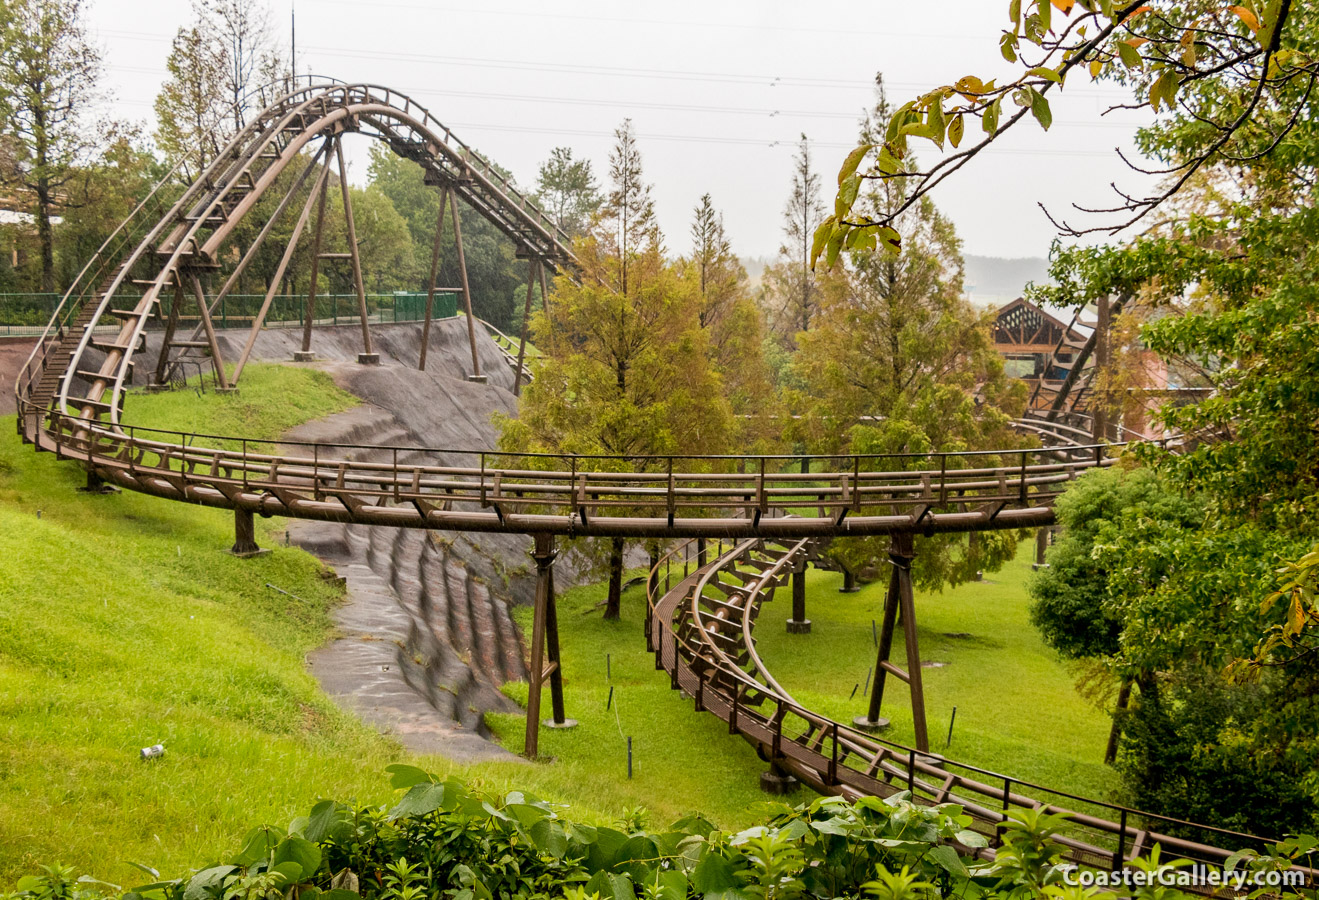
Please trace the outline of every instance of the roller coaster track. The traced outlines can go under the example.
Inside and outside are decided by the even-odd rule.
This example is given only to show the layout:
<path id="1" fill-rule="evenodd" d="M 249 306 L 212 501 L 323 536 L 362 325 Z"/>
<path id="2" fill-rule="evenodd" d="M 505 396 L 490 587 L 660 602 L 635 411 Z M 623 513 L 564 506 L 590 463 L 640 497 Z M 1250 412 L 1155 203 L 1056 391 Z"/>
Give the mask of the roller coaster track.
<path id="1" fill-rule="evenodd" d="M 990 835 L 1012 808 L 1071 799 L 1082 836 L 1068 839 L 1073 860 L 1112 867 L 1148 852 L 1155 842 L 1189 858 L 1220 860 L 1228 854 L 1215 846 L 1260 846 L 1260 839 L 1205 828 L 1218 844 L 1169 837 L 1138 825 L 1155 817 L 1017 782 L 881 740 L 805 710 L 771 677 L 756 652 L 752 629 L 757 611 L 790 569 L 812 555 L 818 539 L 849 536 L 934 534 L 1051 525 L 1054 501 L 1078 474 L 1114 463 L 1122 445 L 1074 444 L 1075 429 L 1038 421 L 1022 425 L 1054 446 L 987 452 L 828 456 L 682 456 L 623 458 L 292 442 L 155 430 L 123 421 L 124 398 L 148 323 L 167 291 L 181 292 L 234 257 L 227 239 L 279 176 L 318 138 L 355 130 L 381 139 L 395 152 L 423 165 L 432 184 L 455 192 L 514 241 L 520 253 L 562 272 L 576 265 L 563 234 L 501 174 L 411 99 L 384 87 L 320 81 L 262 98 L 265 108 L 220 153 L 203 175 L 171 203 L 163 180 L 84 266 L 15 382 L 19 434 L 36 448 L 75 461 L 103 481 L 162 498 L 257 514 L 401 527 L 536 535 L 538 566 L 549 570 L 553 535 L 720 540 L 719 558 L 655 595 L 647 626 L 659 663 L 678 686 L 797 777 L 819 789 L 853 796 L 911 790 L 923 802 L 962 801 Z M 459 466 L 416 462 L 443 453 L 470 462 Z M 117 336 L 97 332 L 104 322 L 118 322 Z"/>
<path id="2" fill-rule="evenodd" d="M 973 829 L 988 839 L 987 850 L 958 849 L 992 858 L 1005 822 L 1021 809 L 1042 809 L 1070 814 L 1064 829 L 1055 839 L 1065 847 L 1064 859 L 1080 867 L 1117 871 L 1158 850 L 1162 863 L 1178 859 L 1219 868 L 1235 849 L 1267 852 L 1269 841 L 1250 835 L 1176 820 L 1035 785 L 886 740 L 845 725 L 804 707 L 774 678 L 757 651 L 754 629 L 763 604 L 817 553 L 817 541 L 809 539 L 721 540 L 707 565 L 692 565 L 689 545 L 675 547 L 652 571 L 648 586 L 647 641 L 659 667 L 669 675 L 672 687 L 693 698 L 696 710 L 711 713 L 728 724 L 729 733 L 743 736 L 775 768 L 822 792 L 852 798 L 909 793 L 911 801 L 924 805 L 957 804 L 974 819 Z M 1306 870 L 1311 887 L 1317 873 Z"/>

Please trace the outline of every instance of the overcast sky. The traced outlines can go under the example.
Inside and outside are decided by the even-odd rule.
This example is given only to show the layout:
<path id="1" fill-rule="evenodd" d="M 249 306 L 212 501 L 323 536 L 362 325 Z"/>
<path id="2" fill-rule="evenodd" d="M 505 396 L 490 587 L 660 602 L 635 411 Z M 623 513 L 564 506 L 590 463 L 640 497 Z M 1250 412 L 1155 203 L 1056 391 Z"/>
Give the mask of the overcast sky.
<path id="1" fill-rule="evenodd" d="M 1006 15 L 1007 0 L 943 0 L 939 2 L 702 2 L 671 0 L 663 4 L 553 0 L 422 2 L 418 0 L 296 0 L 297 70 L 380 84 L 409 93 L 464 140 L 510 170 L 521 185 L 533 186 L 538 166 L 554 146 L 569 145 L 604 177 L 613 129 L 627 116 L 634 122 L 668 247 L 685 252 L 692 207 L 703 193 L 711 192 L 737 252 L 750 257 L 775 254 L 781 240 L 781 211 L 789 191 L 792 156 L 800 133 L 809 135 L 830 206 L 836 168 L 855 141 L 858 117 L 871 100 L 874 73 L 882 70 L 896 106 L 923 90 L 971 73 L 986 78 L 1004 72 L 996 39 Z M 1023 124 L 940 188 L 934 199 L 956 224 L 968 253 L 1010 257 L 1045 256 L 1055 232 L 1036 204 L 1066 213 L 1070 204 L 1111 205 L 1110 181 L 1137 192 L 1145 185 L 1116 157 L 1115 147 L 1130 150 L 1139 114 L 1099 114 L 1124 94 L 1077 77 L 1054 103 L 1055 124 L 1047 136 L 1032 122 Z M 152 125 L 152 101 L 160 86 L 172 35 L 192 18 L 185 0 L 94 0 L 89 11 L 90 29 L 104 51 L 107 87 L 117 115 Z M 272 20 L 287 49 L 293 3 L 272 0 Z M 351 179 L 363 181 L 364 153 L 352 152 Z"/>

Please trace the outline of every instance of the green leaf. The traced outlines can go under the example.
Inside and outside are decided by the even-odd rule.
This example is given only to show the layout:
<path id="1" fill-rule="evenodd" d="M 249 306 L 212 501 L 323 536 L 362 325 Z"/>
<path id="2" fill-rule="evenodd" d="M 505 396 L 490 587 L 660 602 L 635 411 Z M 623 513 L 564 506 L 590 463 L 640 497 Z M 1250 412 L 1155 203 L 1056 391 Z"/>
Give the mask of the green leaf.
<path id="1" fill-rule="evenodd" d="M 1118 53 L 1121 60 L 1126 67 L 1130 69 L 1136 69 L 1143 68 L 1144 63 L 1141 55 L 1137 49 L 1128 43 L 1124 42 L 1118 42 L 1117 47 Z"/>
<path id="2" fill-rule="evenodd" d="M 308 879 L 315 874 L 320 867 L 322 856 L 320 848 L 306 839 L 294 836 L 285 839 L 276 847 L 272 859 L 272 868 L 277 868 L 287 863 L 297 864 L 300 874 L 291 877 L 290 881 Z"/>
<path id="3" fill-rule="evenodd" d="M 849 227 L 840 223 L 836 228 L 826 245 L 826 265 L 831 268 L 834 266 L 841 252 Z"/>
<path id="4" fill-rule="evenodd" d="M 664 870 L 657 873 L 655 881 L 657 889 L 655 896 L 659 900 L 686 900 L 687 895 L 688 881 L 683 873 L 671 870 Z"/>
<path id="5" fill-rule="evenodd" d="M 835 218 L 831 215 L 819 224 L 814 234 L 810 260 L 811 266 L 814 267 L 829 238 L 832 234 Z"/>
<path id="6" fill-rule="evenodd" d="M 1014 63 L 1018 60 L 1016 49 L 1017 39 L 1014 35 L 1005 33 L 1000 40 L 1000 49 L 1001 55 L 1009 62 Z"/>
<path id="7" fill-rule="evenodd" d="M 1169 67 L 1152 85 L 1150 91 L 1150 104 L 1157 113 L 1161 103 L 1169 108 L 1173 106 L 1179 83 L 1176 73 Z"/>
<path id="8" fill-rule="evenodd" d="M 432 783 L 439 781 L 436 777 L 417 767 L 403 764 L 393 764 L 386 767 L 386 771 L 390 774 L 390 782 L 392 787 L 396 789 L 409 788 L 417 784 Z"/>
<path id="9" fill-rule="evenodd" d="M 984 132 L 991 135 L 996 134 L 1001 113 L 1002 98 L 1000 97 L 994 100 L 984 111 L 982 119 L 982 127 Z"/>
<path id="10" fill-rule="evenodd" d="M 199 872 L 190 879 L 183 894 L 184 900 L 208 900 L 219 895 L 226 877 L 239 869 L 235 866 L 215 866 Z"/>
<path id="11" fill-rule="evenodd" d="M 323 800 L 314 806 L 303 833 L 304 838 L 314 843 L 319 843 L 328 839 L 341 837 L 352 828 L 352 818 L 349 811 L 333 800 Z"/>
<path id="12" fill-rule="evenodd" d="M 929 858 L 949 873 L 959 877 L 966 877 L 968 873 L 965 864 L 956 851 L 950 846 L 945 844 L 933 847 L 929 852 Z"/>
<path id="13" fill-rule="evenodd" d="M 701 858 L 691 875 L 691 886 L 696 893 L 704 894 L 735 889 L 738 884 L 732 863 L 716 851 L 708 849 Z"/>
<path id="14" fill-rule="evenodd" d="M 411 818 L 421 817 L 441 808 L 445 795 L 445 785 L 429 783 L 414 784 L 389 814 L 390 819 Z"/>
<path id="15" fill-rule="evenodd" d="M 246 867 L 269 858 L 271 852 L 278 842 L 279 838 L 274 830 L 267 826 L 251 829 L 245 837 L 243 847 L 239 854 L 233 861 L 236 866 Z"/>
<path id="16" fill-rule="evenodd" d="M 855 202 L 858 195 L 862 179 L 859 175 L 853 174 L 844 180 L 839 189 L 835 203 L 835 216 L 840 219 L 847 216 Z"/>
<path id="17" fill-rule="evenodd" d="M 560 860 L 567 853 L 568 845 L 566 833 L 560 824 L 550 819 L 543 819 L 532 824 L 529 830 L 529 835 L 532 841 L 539 850 Z"/>
<path id="18" fill-rule="evenodd" d="M 901 238 L 898 232 L 893 228 L 889 226 L 881 226 L 876 233 L 877 240 L 883 244 L 887 249 L 893 252 L 900 252 L 901 248 Z"/>
<path id="19" fill-rule="evenodd" d="M 1037 91 L 1031 90 L 1031 112 L 1046 132 L 1052 124 L 1052 115 L 1048 100 L 1045 96 Z"/>
<path id="20" fill-rule="evenodd" d="M 360 894 L 356 892 L 343 889 L 330 889 L 322 892 L 319 896 L 318 900 L 360 900 Z"/>
<path id="21" fill-rule="evenodd" d="M 1055 83 L 1061 84 L 1063 80 L 1062 76 L 1056 71 L 1050 68 L 1041 66 L 1029 69 L 1026 74 L 1046 79 Z"/>
<path id="22" fill-rule="evenodd" d="M 862 144 L 851 151 L 845 159 L 838 176 L 838 182 L 840 186 L 857 171 L 860 164 L 867 154 L 874 148 L 874 144 Z"/>

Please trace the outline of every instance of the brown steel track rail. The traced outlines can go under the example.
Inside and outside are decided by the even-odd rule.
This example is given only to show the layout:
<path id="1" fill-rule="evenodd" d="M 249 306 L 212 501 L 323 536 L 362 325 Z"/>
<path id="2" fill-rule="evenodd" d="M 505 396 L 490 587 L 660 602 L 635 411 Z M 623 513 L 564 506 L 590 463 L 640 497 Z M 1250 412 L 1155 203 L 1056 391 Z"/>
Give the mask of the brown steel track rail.
<path id="1" fill-rule="evenodd" d="M 674 688 L 693 698 L 696 710 L 712 713 L 728 724 L 729 732 L 747 739 L 775 769 L 791 775 L 820 792 L 854 798 L 910 792 L 912 801 L 927 805 L 950 803 L 962 806 L 991 845 L 980 854 L 992 857 L 1004 822 L 1017 810 L 1045 808 L 1070 815 L 1066 827 L 1056 839 L 1065 847 L 1065 859 L 1079 866 L 1116 871 L 1159 849 L 1162 863 L 1179 859 L 1218 868 L 1238 849 L 1268 852 L 1269 839 L 1173 819 L 1040 786 L 886 740 L 832 720 L 801 705 L 773 678 L 757 651 L 753 629 L 762 605 L 815 553 L 814 540 L 726 540 L 709 549 L 713 558 L 708 564 L 693 563 L 689 545 L 681 545 L 659 561 L 648 581 L 647 642 Z M 1310 888 L 1316 884 L 1316 872 L 1304 869 Z"/>

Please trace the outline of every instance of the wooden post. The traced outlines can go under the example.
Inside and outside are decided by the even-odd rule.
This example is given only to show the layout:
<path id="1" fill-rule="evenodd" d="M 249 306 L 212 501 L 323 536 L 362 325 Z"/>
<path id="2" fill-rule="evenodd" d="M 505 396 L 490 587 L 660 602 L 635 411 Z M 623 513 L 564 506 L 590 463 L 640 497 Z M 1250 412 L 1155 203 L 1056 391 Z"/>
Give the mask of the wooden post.
<path id="1" fill-rule="evenodd" d="M 1050 526 L 1043 526 L 1037 529 L 1036 536 L 1036 557 L 1033 569 L 1040 569 L 1046 566 L 1046 556 L 1049 540 Z"/>
<path id="2" fill-rule="evenodd" d="M 209 349 L 211 354 L 218 384 L 220 390 L 228 390 L 230 386 L 224 370 L 224 362 L 220 351 L 216 334 L 198 274 L 194 271 L 189 275 L 195 297 L 198 302 L 202 326 L 205 332 Z M 236 369 L 233 383 L 237 382 L 238 370 Z"/>
<path id="3" fill-rule="evenodd" d="M 310 277 L 301 349 L 301 359 L 295 353 L 295 359 L 302 361 L 311 361 L 311 339 L 315 314 L 319 272 L 319 265 L 322 249 L 323 229 L 328 193 L 326 182 L 321 181 L 320 185 L 310 268 Z M 325 167 L 328 171 L 328 157 Z"/>
<path id="4" fill-rule="evenodd" d="M 578 723 L 564 717 L 564 708 L 556 607 L 553 584 L 553 563 L 557 554 L 554 548 L 554 536 L 549 534 L 537 534 L 534 538 L 533 558 L 537 568 L 537 578 L 534 607 L 524 753 L 527 758 L 537 759 L 543 684 L 548 676 L 551 690 L 552 719 L 545 723 L 548 727 L 570 728 Z"/>
<path id="5" fill-rule="evenodd" d="M 450 186 L 450 211 L 453 229 L 455 234 L 456 252 L 462 287 L 473 365 L 473 371 L 468 380 L 478 381 L 482 380 L 475 336 L 475 321 L 472 309 L 471 296 L 462 237 L 460 219 L 456 197 Z"/>
<path id="6" fill-rule="evenodd" d="M 341 191 L 344 206 L 346 233 L 358 304 L 363 339 L 364 351 L 358 358 L 359 363 L 368 364 L 378 363 L 378 356 L 373 352 L 370 336 L 363 278 L 349 188 L 347 180 L 341 140 L 335 140 L 335 152 L 340 178 Z"/>
<path id="7" fill-rule="evenodd" d="M 448 191 L 443 189 L 440 193 L 440 201 L 436 227 L 436 233 L 433 248 L 424 319 L 418 369 L 424 371 L 426 363 L 433 312 L 433 305 L 440 262 L 446 205 Z"/>
<path id="8" fill-rule="evenodd" d="M 900 603 L 899 562 L 894 556 L 892 547 L 890 551 L 891 573 L 890 584 L 886 596 L 867 717 L 862 720 L 856 720 L 855 724 L 865 729 L 880 730 L 888 727 L 891 721 L 880 716 L 882 703 L 898 608 Z"/>
<path id="9" fill-rule="evenodd" d="M 182 285 L 176 281 L 173 299 L 166 324 L 155 374 L 155 383 L 162 386 L 166 380 L 170 348 L 177 326 L 181 306 L 183 302 Z"/>
<path id="10" fill-rule="evenodd" d="M 520 389 L 522 384 L 524 359 L 528 332 L 528 326 L 532 303 L 533 285 L 536 279 L 538 263 L 534 258 L 529 261 L 529 273 L 517 359 L 514 390 L 515 396 L 520 395 Z"/>
<path id="11" fill-rule="evenodd" d="M 927 754 L 929 750 L 922 671 L 918 643 L 917 625 L 910 568 L 914 557 L 913 538 L 909 535 L 897 535 L 893 542 L 901 555 L 895 563 L 895 568 L 899 576 L 900 602 L 907 658 L 907 673 L 910 690 L 916 749 Z"/>

